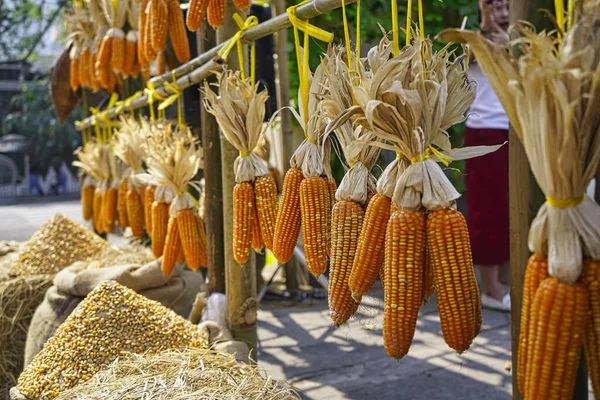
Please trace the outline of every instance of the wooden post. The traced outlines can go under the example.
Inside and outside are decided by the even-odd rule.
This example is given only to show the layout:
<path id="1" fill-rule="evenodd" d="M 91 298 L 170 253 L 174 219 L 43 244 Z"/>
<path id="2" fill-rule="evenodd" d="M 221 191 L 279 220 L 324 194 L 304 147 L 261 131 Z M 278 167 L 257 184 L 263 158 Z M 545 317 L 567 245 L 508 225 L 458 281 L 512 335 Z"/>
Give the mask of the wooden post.
<path id="1" fill-rule="evenodd" d="M 251 350 L 251 357 L 256 360 L 256 352 L 257 334 L 256 330 L 257 312 L 257 297 L 255 258 L 253 250 L 248 261 L 245 265 L 238 264 L 233 257 L 233 190 L 235 183 L 235 176 L 233 168 L 234 162 L 238 155 L 238 151 L 222 137 L 221 139 L 222 180 L 223 188 L 224 249 L 227 307 L 226 318 L 229 327 L 235 339 L 241 340 L 247 343 Z M 233 12 L 238 12 L 231 0 L 227 0 L 227 9 L 223 25 L 217 29 L 217 42 L 221 43 L 231 37 L 238 31 L 238 27 L 232 17 Z M 229 69 L 236 69 L 243 60 L 237 60 L 237 51 L 231 51 L 228 60 Z"/>
<path id="2" fill-rule="evenodd" d="M 206 227 L 208 266 L 208 276 L 211 292 L 225 293 L 225 271 L 224 248 L 223 219 L 223 188 L 220 171 L 222 167 L 221 162 L 221 147 L 219 130 L 216 120 L 212 114 L 208 113 L 202 103 L 203 96 L 201 91 L 200 98 L 200 107 L 204 170 L 208 172 L 204 174 L 205 212 L 204 218 Z M 197 45 L 199 54 L 216 45 L 216 32 L 206 24 L 197 32 Z"/>
<path id="3" fill-rule="evenodd" d="M 290 84 L 288 60 L 288 29 L 282 29 L 277 32 L 275 37 L 277 61 L 277 71 L 278 77 L 276 86 L 277 88 L 277 105 L 278 109 L 289 105 L 290 100 L 289 88 Z M 281 158 L 281 171 L 283 177 L 289 168 L 289 161 L 293 153 L 294 148 L 292 123 L 290 110 L 285 109 L 280 112 L 281 130 L 281 147 L 278 153 Z M 286 289 L 295 297 L 298 289 L 297 268 L 297 261 L 293 258 L 285 265 Z M 275 0 L 272 4 L 273 16 L 285 13 L 285 0 Z"/>
<path id="4" fill-rule="evenodd" d="M 517 364 L 524 277 L 527 261 L 530 254 L 527 243 L 530 223 L 537 213 L 536 189 L 537 185 L 531 172 L 529 163 L 524 148 L 511 127 L 509 134 L 509 191 L 510 221 L 510 258 L 511 280 L 511 336 L 512 358 L 513 392 L 513 399 L 521 400 L 523 398 L 517 387 Z M 534 8 L 539 8 L 544 3 L 548 3 L 547 0 L 538 1 L 536 5 L 534 0 L 511 1 L 510 8 L 510 25 L 514 24 L 521 20 L 528 20 L 532 15 Z M 582 357 L 577 377 L 573 399 L 580 400 L 588 400 L 588 386 L 585 360 L 582 352 Z"/>

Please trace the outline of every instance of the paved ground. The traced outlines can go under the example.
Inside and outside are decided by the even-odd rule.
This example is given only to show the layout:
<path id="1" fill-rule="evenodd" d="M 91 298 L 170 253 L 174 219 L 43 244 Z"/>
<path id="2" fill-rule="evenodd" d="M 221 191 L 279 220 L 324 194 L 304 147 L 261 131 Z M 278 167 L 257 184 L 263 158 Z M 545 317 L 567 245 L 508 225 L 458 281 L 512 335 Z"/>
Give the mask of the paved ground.
<path id="1" fill-rule="evenodd" d="M 386 356 L 381 336 L 382 314 L 382 292 L 379 286 L 364 301 L 355 318 L 344 326 L 334 330 L 329 319 L 326 301 L 309 302 L 296 307 L 286 307 L 270 304 L 262 306 L 259 315 L 259 364 L 276 379 L 285 378 L 296 386 L 307 399 L 487 399 L 509 399 L 512 388 L 510 371 L 504 370 L 510 357 L 510 327 L 508 314 L 483 310 L 483 330 L 469 351 L 460 356 L 447 347 L 441 335 L 435 300 L 422 310 L 416 334 L 409 354 L 399 362 Z M 0 205 L 0 240 L 25 240 L 45 221 L 57 211 L 76 221 L 82 222 L 78 200 L 56 199 L 54 202 Z"/>

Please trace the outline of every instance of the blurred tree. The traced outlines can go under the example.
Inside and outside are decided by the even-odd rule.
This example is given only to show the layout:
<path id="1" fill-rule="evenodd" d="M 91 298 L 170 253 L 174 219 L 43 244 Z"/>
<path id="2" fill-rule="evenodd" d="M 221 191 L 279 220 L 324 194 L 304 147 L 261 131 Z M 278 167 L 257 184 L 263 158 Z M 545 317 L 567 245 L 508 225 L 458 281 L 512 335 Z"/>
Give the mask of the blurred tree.
<path id="1" fill-rule="evenodd" d="M 20 134 L 29 138 L 31 144 L 30 153 L 30 164 L 33 171 L 40 174 L 46 174 L 49 167 L 58 160 L 66 162 L 69 167 L 73 157 L 73 152 L 81 143 L 81 135 L 75 128 L 74 122 L 82 118 L 81 105 L 72 113 L 61 127 L 58 122 L 50 97 L 48 81 L 45 79 L 26 83 L 23 87 L 22 92 L 11 99 L 12 112 L 6 116 L 0 131 L 2 135 L 9 134 Z"/>
<path id="2" fill-rule="evenodd" d="M 29 60 L 35 57 L 35 49 L 44 34 L 61 14 L 63 7 L 67 4 L 66 0 L 51 1 L 45 0 L 0 0 L 0 42 L 0 61 L 22 61 Z"/>

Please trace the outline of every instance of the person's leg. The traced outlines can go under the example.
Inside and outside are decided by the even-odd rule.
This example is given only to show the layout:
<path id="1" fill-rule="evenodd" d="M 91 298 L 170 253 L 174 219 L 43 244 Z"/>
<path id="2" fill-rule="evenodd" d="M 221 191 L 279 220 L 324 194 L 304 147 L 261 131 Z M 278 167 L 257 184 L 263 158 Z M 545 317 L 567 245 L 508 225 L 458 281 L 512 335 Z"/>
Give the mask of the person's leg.
<path id="1" fill-rule="evenodd" d="M 510 286 L 510 262 L 506 262 L 498 267 L 498 279 L 500 283 L 506 286 Z"/>
<path id="2" fill-rule="evenodd" d="M 501 302 L 505 295 L 505 293 L 499 282 L 498 277 L 499 265 L 477 265 L 479 270 L 481 278 L 482 293 Z"/>

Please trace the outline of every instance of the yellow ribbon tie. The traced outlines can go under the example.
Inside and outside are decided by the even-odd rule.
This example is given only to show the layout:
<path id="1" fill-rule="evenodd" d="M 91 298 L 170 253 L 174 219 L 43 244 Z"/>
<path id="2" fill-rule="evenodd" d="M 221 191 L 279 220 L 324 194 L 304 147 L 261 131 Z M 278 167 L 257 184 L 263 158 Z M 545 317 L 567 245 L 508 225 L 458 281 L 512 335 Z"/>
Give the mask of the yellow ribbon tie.
<path id="1" fill-rule="evenodd" d="M 411 164 L 415 164 L 415 163 L 424 161 L 432 158 L 432 155 L 436 157 L 441 163 L 443 163 L 447 168 L 453 160 L 453 159 L 447 155 L 444 154 L 430 144 L 423 152 L 415 156 L 410 159 Z"/>
<path id="2" fill-rule="evenodd" d="M 311 143 L 315 145 L 317 145 L 317 144 L 316 140 L 312 138 L 305 134 L 305 136 L 306 140 L 307 140 Z"/>
<path id="3" fill-rule="evenodd" d="M 345 0 L 342 0 L 343 25 L 345 40 L 345 46 L 347 55 L 348 65 L 351 72 L 353 68 L 353 64 L 351 58 L 351 48 L 350 43 L 349 30 L 346 13 Z"/>
<path id="4" fill-rule="evenodd" d="M 421 153 L 417 155 L 412 157 L 410 160 L 411 164 L 416 164 L 416 163 L 424 161 L 431 158 L 431 152 L 430 147 L 428 147 Z"/>
<path id="5" fill-rule="evenodd" d="M 123 100 L 119 101 L 118 101 L 114 104 L 117 106 L 116 113 L 119 114 L 123 111 L 123 108 L 129 109 L 130 108 L 133 101 L 138 98 L 141 97 L 142 93 L 141 91 L 138 91 L 131 96 Z"/>
<path id="6" fill-rule="evenodd" d="M 164 100 L 166 100 L 164 98 L 156 93 L 156 89 L 155 89 L 153 84 L 149 81 L 148 80 L 147 86 L 144 90 L 144 92 L 148 97 L 148 104 L 150 112 L 150 117 L 153 122 L 155 121 L 155 116 L 154 112 L 153 105 L 155 99 Z"/>
<path id="7" fill-rule="evenodd" d="M 408 0 L 407 10 L 406 29 L 406 46 L 410 45 L 411 41 L 412 15 L 412 0 Z"/>
<path id="8" fill-rule="evenodd" d="M 559 31 L 558 33 L 559 41 L 562 36 L 563 31 L 564 32 L 565 25 L 564 16 L 565 18 L 565 13 L 563 0 L 555 0 L 555 6 L 556 22 L 558 26 Z"/>
<path id="9" fill-rule="evenodd" d="M 234 20 L 238 24 L 239 30 L 226 44 L 218 53 L 219 57 L 226 60 L 234 46 L 237 46 L 237 50 L 241 74 L 242 74 L 242 79 L 245 79 L 245 71 L 242 50 L 242 45 L 241 40 L 246 30 L 259 24 L 257 16 L 250 16 L 244 21 L 238 13 L 232 15 Z M 253 68 L 254 60 L 251 60 L 251 68 Z M 251 55 L 254 59 L 254 49 Z M 254 48 L 254 41 L 251 46 Z M 254 75 L 254 71 L 250 74 Z"/>
<path id="10" fill-rule="evenodd" d="M 585 198 L 585 194 L 581 194 L 583 195 L 573 198 L 567 199 L 559 199 L 553 198 L 546 196 L 546 200 L 549 206 L 554 208 L 561 209 L 570 208 L 578 206 Z"/>
<path id="11" fill-rule="evenodd" d="M 239 156 L 243 158 L 247 157 L 251 155 L 251 152 L 249 151 L 240 151 L 239 154 Z"/>
<path id="12" fill-rule="evenodd" d="M 359 0 L 357 2 L 357 15 L 356 20 L 357 18 L 356 27 L 356 46 L 355 44 L 356 50 L 356 70 L 359 74 L 360 72 L 360 68 L 361 46 L 361 32 L 360 28 L 361 18 L 361 1 Z"/>
<path id="13" fill-rule="evenodd" d="M 353 168 L 357 163 L 361 163 L 362 164 L 366 167 L 366 164 L 365 166 L 364 162 L 360 156 L 354 160 L 354 161 L 350 163 L 350 168 Z"/>

